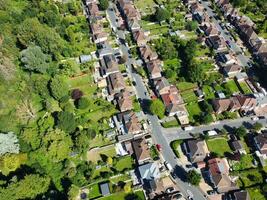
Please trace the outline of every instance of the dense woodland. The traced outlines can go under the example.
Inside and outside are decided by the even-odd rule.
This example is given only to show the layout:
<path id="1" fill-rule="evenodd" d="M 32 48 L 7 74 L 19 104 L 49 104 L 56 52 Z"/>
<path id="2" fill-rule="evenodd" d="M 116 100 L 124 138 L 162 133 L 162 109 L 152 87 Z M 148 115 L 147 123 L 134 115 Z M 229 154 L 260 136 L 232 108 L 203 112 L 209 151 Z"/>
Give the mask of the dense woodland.
<path id="1" fill-rule="evenodd" d="M 90 182 L 90 175 L 93 169 L 92 164 L 84 159 L 89 143 L 97 134 L 101 134 L 103 126 L 97 126 L 97 123 L 102 123 L 104 119 L 97 119 L 96 124 L 91 121 L 95 119 L 90 114 L 93 105 L 102 111 L 105 109 L 111 112 L 113 107 L 97 97 L 93 100 L 88 97 L 84 91 L 70 87 L 70 78 L 81 74 L 88 73 L 92 70 L 92 63 L 88 63 L 79 65 L 75 60 L 79 55 L 88 54 L 97 48 L 90 41 L 87 21 L 83 14 L 80 0 L 71 0 L 64 4 L 59 1 L 31 0 L 0 0 L 0 89 L 1 93 L 0 104 L 0 123 L 1 151 L 0 168 L 1 172 L 0 179 L 0 199 L 67 199 L 77 195 L 78 188 Z"/>

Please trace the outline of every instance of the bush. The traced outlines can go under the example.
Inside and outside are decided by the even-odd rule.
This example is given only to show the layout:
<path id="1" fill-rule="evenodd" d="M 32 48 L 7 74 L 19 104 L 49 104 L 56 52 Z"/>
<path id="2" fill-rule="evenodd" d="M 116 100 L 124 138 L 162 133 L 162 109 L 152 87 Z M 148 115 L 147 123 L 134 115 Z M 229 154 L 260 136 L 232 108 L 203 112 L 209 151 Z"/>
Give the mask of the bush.
<path id="1" fill-rule="evenodd" d="M 78 108 L 81 109 L 85 109 L 89 107 L 90 103 L 88 99 L 84 97 L 83 97 L 79 99 L 78 104 Z"/>
<path id="2" fill-rule="evenodd" d="M 193 185 L 198 186 L 201 180 L 201 175 L 197 172 L 194 170 L 190 170 L 187 174 L 187 181 Z"/>
<path id="3" fill-rule="evenodd" d="M 177 149 L 179 146 L 179 144 L 180 146 L 183 141 L 181 140 L 175 140 L 171 142 L 170 145 L 173 151 L 177 158 L 179 158 L 180 157 L 179 152 Z"/>

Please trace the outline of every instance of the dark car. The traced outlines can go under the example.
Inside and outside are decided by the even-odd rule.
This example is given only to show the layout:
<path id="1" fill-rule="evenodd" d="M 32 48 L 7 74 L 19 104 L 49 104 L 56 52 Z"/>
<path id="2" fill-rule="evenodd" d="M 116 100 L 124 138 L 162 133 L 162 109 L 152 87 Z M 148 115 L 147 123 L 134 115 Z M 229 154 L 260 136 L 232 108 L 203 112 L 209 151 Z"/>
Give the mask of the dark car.
<path id="1" fill-rule="evenodd" d="M 209 195 L 213 195 L 217 193 L 213 190 L 211 190 L 207 191 L 208 196 Z"/>
<path id="2" fill-rule="evenodd" d="M 193 165 L 189 164 L 188 164 L 184 166 L 186 166 L 186 168 L 193 168 Z"/>
<path id="3" fill-rule="evenodd" d="M 136 86 L 136 82 L 134 81 L 132 81 L 133 86 Z"/>
<path id="4" fill-rule="evenodd" d="M 176 180 L 177 176 L 174 172 L 171 172 L 170 176 L 171 175 L 174 180 L 175 178 Z"/>

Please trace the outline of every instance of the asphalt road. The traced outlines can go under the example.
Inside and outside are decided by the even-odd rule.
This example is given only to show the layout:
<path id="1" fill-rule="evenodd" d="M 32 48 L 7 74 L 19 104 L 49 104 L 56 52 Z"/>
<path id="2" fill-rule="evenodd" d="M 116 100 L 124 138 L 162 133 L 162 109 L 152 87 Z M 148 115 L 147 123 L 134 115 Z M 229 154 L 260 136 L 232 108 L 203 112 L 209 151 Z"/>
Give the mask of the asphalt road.
<path id="1" fill-rule="evenodd" d="M 212 9 L 208 6 L 209 2 L 205 1 L 202 0 L 201 2 L 204 8 L 206 9 L 207 13 L 212 19 L 218 30 L 219 31 L 221 32 L 221 36 L 226 40 L 224 41 L 229 41 L 230 47 L 233 52 L 236 53 L 236 56 L 242 66 L 248 66 L 248 64 L 247 64 L 249 60 L 247 57 L 242 54 L 238 54 L 238 52 L 242 52 L 241 48 L 235 43 L 235 41 L 230 39 L 230 34 L 229 32 L 226 28 L 224 29 L 223 30 L 219 23 L 221 22 L 213 17 L 216 15 L 214 14 Z"/>
<path id="2" fill-rule="evenodd" d="M 199 189 L 190 185 L 184 180 L 185 176 L 185 172 L 181 165 L 181 164 L 174 154 L 163 134 L 161 126 L 157 117 L 146 113 L 147 118 L 151 123 L 152 133 L 152 137 L 156 144 L 160 144 L 162 148 L 162 155 L 165 161 L 169 162 L 173 168 L 175 172 L 179 178 L 175 178 L 182 194 L 186 197 L 190 195 L 195 199 L 200 200 L 205 200 L 205 198 Z M 131 64 L 135 62 L 131 57 L 129 53 L 129 48 L 124 44 L 120 43 L 119 46 L 124 56 L 125 54 L 128 58 L 126 62 L 127 70 L 128 74 L 131 78 L 131 79 L 135 81 L 135 88 L 138 99 L 139 98 L 144 102 L 149 101 L 150 97 L 146 87 L 140 75 L 132 71 L 132 67 Z M 117 25 L 116 20 L 116 16 L 113 10 L 109 9 L 108 12 L 108 17 L 110 22 L 113 27 L 114 25 L 113 31 L 114 29 L 118 38 L 125 38 L 124 33 L 116 28 Z M 112 8 L 113 4 L 110 4 L 110 8 Z"/>
<path id="3" fill-rule="evenodd" d="M 242 117 L 244 118 L 240 118 L 233 120 L 225 120 L 216 122 L 209 125 L 205 125 L 194 127 L 193 130 L 187 131 L 185 131 L 179 127 L 169 128 L 162 128 L 162 132 L 164 133 L 164 136 L 168 143 L 169 143 L 174 140 L 181 139 L 187 139 L 192 138 L 192 135 L 202 133 L 206 131 L 213 130 L 220 130 L 224 128 L 228 131 L 230 131 L 234 129 L 243 125 L 248 128 L 252 128 L 253 124 L 257 123 L 258 122 L 264 125 L 262 126 L 267 126 L 267 120 L 266 118 L 257 120 L 257 121 L 251 119 L 253 118 L 250 117 Z"/>

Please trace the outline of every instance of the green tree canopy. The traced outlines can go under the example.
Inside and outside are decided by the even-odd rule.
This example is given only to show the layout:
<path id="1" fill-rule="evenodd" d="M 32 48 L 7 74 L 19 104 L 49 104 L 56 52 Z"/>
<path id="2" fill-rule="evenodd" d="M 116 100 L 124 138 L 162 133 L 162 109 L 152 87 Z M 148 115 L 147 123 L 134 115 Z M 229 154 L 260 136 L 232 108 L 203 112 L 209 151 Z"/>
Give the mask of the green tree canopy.
<path id="1" fill-rule="evenodd" d="M 53 97 L 57 100 L 61 100 L 60 99 L 68 94 L 68 90 L 69 90 L 68 86 L 64 78 L 59 76 L 55 76 L 57 77 L 52 78 L 49 85 L 50 87 L 51 92 Z"/>
<path id="2" fill-rule="evenodd" d="M 21 52 L 21 61 L 23 65 L 23 67 L 27 70 L 34 72 L 46 73 L 46 69 L 47 70 L 49 66 L 49 62 L 51 61 L 50 57 L 42 52 L 41 48 L 38 46 L 29 46 L 28 48 L 22 51 Z"/>
<path id="3" fill-rule="evenodd" d="M 156 11 L 155 15 L 155 19 L 159 22 L 161 22 L 169 19 L 170 18 L 170 14 L 168 10 L 163 8 L 158 8 Z"/>
<path id="4" fill-rule="evenodd" d="M 57 118 L 57 127 L 66 132 L 66 133 L 70 133 L 74 132 L 77 126 L 76 120 L 74 115 L 73 114 L 73 113 L 62 111 L 64 112 L 59 112 Z"/>
<path id="5" fill-rule="evenodd" d="M 107 0 L 99 0 L 99 6 L 101 10 L 106 10 L 107 9 L 109 5 L 109 1 Z"/>
<path id="6" fill-rule="evenodd" d="M 194 64 L 190 64 L 188 67 L 187 72 L 187 76 L 190 82 L 202 82 L 203 80 L 204 75 L 203 70 L 203 68 L 199 65 Z"/>
<path id="7" fill-rule="evenodd" d="M 6 154 L 0 158 L 0 169 L 2 174 L 7 175 L 11 172 L 17 170 L 23 163 L 24 165 L 27 159 L 27 154 Z"/>
<path id="8" fill-rule="evenodd" d="M 247 133 L 247 129 L 243 126 L 241 126 L 235 130 L 235 134 L 240 137 L 244 137 Z"/>
<path id="9" fill-rule="evenodd" d="M 50 179 L 47 177 L 42 177 L 38 175 L 34 174 L 30 174 L 32 175 L 27 175 L 21 180 L 17 182 L 10 183 L 6 188 L 0 188 L 0 199 L 12 199 L 16 200 L 21 199 L 34 199 L 37 195 L 45 193 L 48 189 L 50 184 Z"/>
<path id="10" fill-rule="evenodd" d="M 78 101 L 78 108 L 81 109 L 85 109 L 89 107 L 90 103 L 88 99 L 89 98 L 83 97 L 81 97 Z"/>
<path id="11" fill-rule="evenodd" d="M 198 186 L 199 184 L 201 179 L 201 175 L 197 172 L 194 170 L 190 170 L 187 174 L 187 181 L 193 185 Z"/>
<path id="12" fill-rule="evenodd" d="M 158 116 L 159 118 L 163 118 L 164 116 L 165 111 L 165 107 L 161 100 L 157 99 L 156 100 L 152 100 L 150 104 L 150 107 L 149 108 L 151 113 Z"/>
<path id="13" fill-rule="evenodd" d="M 260 131 L 263 127 L 263 125 L 261 123 L 257 122 L 253 125 L 253 128 L 256 132 Z"/>

